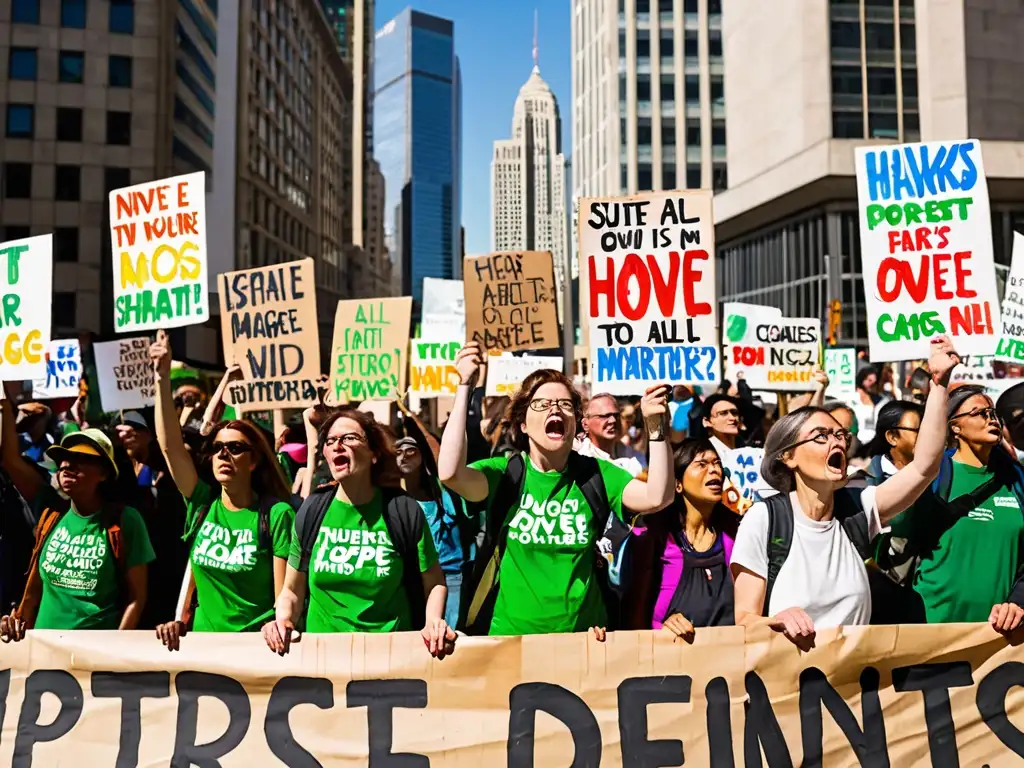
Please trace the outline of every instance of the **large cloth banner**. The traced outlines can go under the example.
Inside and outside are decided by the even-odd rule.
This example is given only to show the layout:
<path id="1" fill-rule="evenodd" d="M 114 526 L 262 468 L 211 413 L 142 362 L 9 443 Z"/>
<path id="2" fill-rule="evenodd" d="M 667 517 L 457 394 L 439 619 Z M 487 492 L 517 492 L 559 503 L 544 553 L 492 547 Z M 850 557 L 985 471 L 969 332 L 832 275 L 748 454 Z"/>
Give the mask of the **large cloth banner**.
<path id="1" fill-rule="evenodd" d="M 709 386 L 717 382 L 721 371 L 717 327 L 712 194 L 708 189 L 677 192 L 644 193 L 624 198 L 587 198 L 580 201 L 579 222 L 581 285 L 585 287 L 583 324 L 589 326 L 591 380 L 594 391 L 622 395 L 642 394 L 648 386 L 665 383 Z"/>
<path id="2" fill-rule="evenodd" d="M 234 766 L 393 765 L 452 766 L 733 766 L 737 765 L 1016 766 L 1024 755 L 1024 652 L 984 625 L 853 627 L 817 633 L 815 648 L 802 653 L 782 636 L 764 630 L 746 637 L 742 628 L 699 629 L 692 645 L 662 632 L 611 632 L 603 645 L 585 634 L 460 640 L 454 655 L 442 661 L 430 659 L 418 634 L 305 636 L 285 658 L 270 653 L 258 635 L 188 634 L 179 653 L 169 653 L 147 632 L 33 632 L 21 643 L 6 645 L 0 680 L 0 764 L 19 766 L 209 765 Z"/>
<path id="3" fill-rule="evenodd" d="M 948 333 L 961 355 L 994 355 L 1001 330 L 993 251 L 989 198 L 979 141 L 969 140 L 890 146 L 857 147 L 855 151 L 865 299 L 868 321 L 870 358 L 873 363 L 928 358 L 930 337 Z"/>

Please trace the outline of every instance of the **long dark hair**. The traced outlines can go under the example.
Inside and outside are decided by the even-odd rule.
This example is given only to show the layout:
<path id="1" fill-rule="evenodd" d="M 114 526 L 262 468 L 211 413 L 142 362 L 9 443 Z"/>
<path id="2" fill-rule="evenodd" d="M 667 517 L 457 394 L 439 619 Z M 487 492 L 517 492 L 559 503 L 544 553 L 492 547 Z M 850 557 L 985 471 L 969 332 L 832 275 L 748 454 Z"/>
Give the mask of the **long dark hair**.
<path id="1" fill-rule="evenodd" d="M 207 443 L 207 455 L 204 463 L 212 465 L 212 445 L 222 430 L 234 430 L 243 434 L 255 452 L 258 461 L 251 475 L 252 490 L 259 496 L 288 502 L 291 496 L 291 490 L 283 471 L 264 434 L 249 422 L 241 420 L 231 420 L 219 423 L 211 433 Z"/>
<path id="2" fill-rule="evenodd" d="M 678 485 L 682 485 L 684 473 L 691 463 L 703 454 L 707 452 L 718 455 L 710 440 L 705 438 L 687 438 L 677 445 L 673 451 L 674 474 Z M 720 501 L 714 508 L 710 521 L 713 529 L 718 533 L 726 532 L 734 536 L 740 519 Z M 683 492 L 677 487 L 675 498 L 670 508 L 679 522 L 685 517 L 686 511 Z M 723 469 L 723 483 L 725 478 Z"/>
<path id="3" fill-rule="evenodd" d="M 898 428 L 905 414 L 910 413 L 916 413 L 919 418 L 923 416 L 924 410 L 923 406 L 916 402 L 904 400 L 895 400 L 887 403 L 880 408 L 876 419 L 876 431 L 874 437 L 868 447 L 868 456 L 888 456 L 891 448 L 886 436 L 888 432 Z"/>
<path id="4" fill-rule="evenodd" d="M 574 428 L 579 431 L 582 423 L 582 398 L 570 379 L 563 372 L 552 369 L 543 369 L 535 371 L 527 376 L 518 392 L 511 398 L 506 413 L 513 445 L 520 451 L 528 451 L 528 437 L 522 432 L 521 427 L 525 420 L 528 408 L 536 392 L 541 386 L 551 383 L 563 384 L 569 392 L 572 402 L 575 421 Z"/>
<path id="5" fill-rule="evenodd" d="M 369 449 L 376 459 L 371 468 L 371 480 L 374 487 L 381 486 L 398 487 L 400 483 L 400 474 L 397 466 L 394 436 L 388 428 L 376 421 L 372 414 L 352 408 L 343 408 L 330 414 L 321 425 L 318 435 L 318 452 L 322 457 L 326 440 L 332 427 L 339 419 L 344 418 L 354 421 L 363 429 Z"/>

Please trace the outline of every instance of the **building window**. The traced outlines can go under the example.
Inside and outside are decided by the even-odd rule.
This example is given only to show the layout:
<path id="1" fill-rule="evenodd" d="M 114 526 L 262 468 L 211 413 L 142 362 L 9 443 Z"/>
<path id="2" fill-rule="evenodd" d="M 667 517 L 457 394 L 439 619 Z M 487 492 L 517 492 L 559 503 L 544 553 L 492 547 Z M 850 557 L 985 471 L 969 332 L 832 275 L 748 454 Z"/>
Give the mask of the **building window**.
<path id="1" fill-rule="evenodd" d="M 721 15 L 722 11 L 722 7 L 721 0 L 708 0 L 708 11 L 709 15 Z"/>
<path id="2" fill-rule="evenodd" d="M 52 321 L 53 327 L 68 328 L 73 328 L 77 327 L 77 322 L 76 303 L 77 297 L 74 292 L 56 292 L 53 294 L 52 317 Z"/>
<path id="3" fill-rule="evenodd" d="M 717 147 L 718 146 L 726 146 L 726 126 L 724 120 L 714 120 L 712 124 L 712 145 Z"/>
<path id="4" fill-rule="evenodd" d="M 129 168 L 117 167 L 104 167 L 104 192 L 108 193 L 113 190 L 123 188 L 131 185 L 131 172 Z"/>
<path id="5" fill-rule="evenodd" d="M 34 105 L 18 104 L 9 104 L 7 108 L 6 121 L 6 137 L 11 138 L 34 138 Z"/>
<path id="6" fill-rule="evenodd" d="M 628 188 L 628 170 L 627 166 L 623 164 L 624 165 L 620 165 L 620 185 L 621 191 L 625 192 L 629 191 Z"/>
<path id="7" fill-rule="evenodd" d="M 708 33 L 709 37 L 709 57 L 714 58 L 721 58 L 723 55 L 723 43 L 721 30 L 717 29 L 710 29 Z"/>
<path id="8" fill-rule="evenodd" d="M 83 29 L 86 27 L 86 0 L 61 0 L 60 13 L 61 27 Z"/>
<path id="9" fill-rule="evenodd" d="M 638 61 L 650 58 L 650 30 L 646 29 L 638 29 L 636 35 L 636 57 Z"/>
<path id="10" fill-rule="evenodd" d="M 62 107 L 58 107 L 56 115 L 56 135 L 57 141 L 70 142 L 78 142 L 82 141 L 83 129 L 83 110 L 79 108 Z"/>
<path id="11" fill-rule="evenodd" d="M 108 24 L 109 31 L 113 33 L 130 34 L 134 33 L 134 4 L 133 0 L 110 0 Z"/>
<path id="12" fill-rule="evenodd" d="M 686 172 L 686 187 L 689 189 L 700 189 L 702 181 L 701 166 L 694 164 L 688 164 Z"/>
<path id="13" fill-rule="evenodd" d="M 622 61 L 626 58 L 626 35 L 624 29 L 620 29 L 618 34 L 619 48 L 619 57 Z"/>
<path id="14" fill-rule="evenodd" d="M 106 143 L 109 145 L 131 145 L 131 113 L 127 112 L 109 111 L 106 114 Z"/>
<path id="15" fill-rule="evenodd" d="M 108 61 L 108 83 L 110 87 L 121 87 L 130 88 L 132 85 L 132 58 L 128 56 L 110 55 Z"/>
<path id="16" fill-rule="evenodd" d="M 895 49 L 895 28 L 892 22 L 867 22 L 865 26 L 865 38 L 866 48 L 868 52 L 877 51 L 893 53 Z"/>
<path id="17" fill-rule="evenodd" d="M 863 115 L 863 111 L 839 112 L 834 111 L 832 119 L 833 123 L 833 138 L 842 139 L 864 139 Z"/>
<path id="18" fill-rule="evenodd" d="M 698 13 L 698 0 L 684 0 L 684 13 L 690 14 L 694 14 Z"/>
<path id="19" fill-rule="evenodd" d="M 686 75 L 684 83 L 685 100 L 687 105 L 699 105 L 700 95 L 699 75 Z"/>
<path id="20" fill-rule="evenodd" d="M 7 199 L 30 199 L 32 183 L 32 165 L 28 163 L 9 162 L 4 165 L 4 182 L 3 197 Z"/>
<path id="21" fill-rule="evenodd" d="M 675 119 L 671 118 L 662 119 L 661 140 L 663 146 L 676 146 L 676 124 Z"/>
<path id="22" fill-rule="evenodd" d="M 724 89 L 724 78 L 719 75 L 712 75 L 710 85 L 710 96 L 713 104 L 724 105 L 725 98 Z"/>
<path id="23" fill-rule="evenodd" d="M 701 127 L 699 121 L 688 121 L 686 129 L 686 143 L 688 147 L 701 147 Z"/>
<path id="24" fill-rule="evenodd" d="M 638 102 L 649 102 L 651 98 L 651 83 L 648 75 L 639 75 L 636 84 L 636 94 Z"/>
<path id="25" fill-rule="evenodd" d="M 652 142 L 652 130 L 651 119 L 646 117 L 639 117 L 637 123 L 637 144 L 641 146 L 650 146 Z"/>
<path id="26" fill-rule="evenodd" d="M 59 53 L 58 68 L 58 73 L 60 82 L 71 83 L 83 83 L 84 79 L 84 53 L 79 51 L 62 51 Z"/>
<path id="27" fill-rule="evenodd" d="M 660 82 L 660 98 L 662 103 L 675 101 L 675 89 L 674 78 L 670 75 L 662 75 Z"/>
<path id="28" fill-rule="evenodd" d="M 13 23 L 30 24 L 38 25 L 40 16 L 39 0 L 13 0 L 13 4 L 11 20 Z"/>
<path id="29" fill-rule="evenodd" d="M 859 49 L 861 44 L 860 31 L 860 26 L 859 22 L 849 22 L 833 21 L 830 25 L 830 44 L 832 49 L 839 48 Z"/>
<path id="30" fill-rule="evenodd" d="M 895 139 L 899 138 L 898 121 L 898 117 L 896 113 L 882 112 L 869 112 L 869 126 L 870 138 L 874 138 Z"/>
<path id="31" fill-rule="evenodd" d="M 11 47 L 9 57 L 9 79 L 14 80 L 24 80 L 33 81 L 37 79 L 37 52 L 35 48 L 21 48 Z"/>
<path id="32" fill-rule="evenodd" d="M 81 167 L 76 165 L 75 166 L 65 165 L 57 165 L 55 169 L 55 199 L 59 201 L 70 201 L 74 202 L 80 200 L 80 181 Z"/>
<path id="33" fill-rule="evenodd" d="M 79 259 L 79 231 L 77 227 L 56 227 L 53 231 L 53 256 L 55 261 L 60 262 L 77 262 Z"/>
<path id="34" fill-rule="evenodd" d="M 908 112 L 904 114 L 904 133 L 903 140 L 909 142 L 920 141 L 920 123 L 919 114 L 915 112 Z"/>
<path id="35" fill-rule="evenodd" d="M 660 38 L 659 43 L 659 55 L 662 60 L 668 59 L 672 59 L 674 55 L 674 38 L 670 35 L 663 33 Z"/>
<path id="36" fill-rule="evenodd" d="M 31 236 L 30 227 L 22 225 L 11 225 L 1 230 L 3 233 L 3 241 L 6 242 L 26 239 Z"/>
<path id="37" fill-rule="evenodd" d="M 648 163 L 640 163 L 638 166 L 638 184 L 637 191 L 648 191 L 652 189 L 653 180 L 652 171 L 652 166 Z"/>
<path id="38" fill-rule="evenodd" d="M 713 168 L 713 189 L 716 191 L 726 190 L 728 185 L 727 168 L 724 164 L 716 164 Z"/>
<path id="39" fill-rule="evenodd" d="M 689 59 L 694 59 L 698 57 L 699 53 L 698 34 L 696 30 L 686 30 L 684 34 L 684 56 Z"/>
<path id="40" fill-rule="evenodd" d="M 676 171 L 674 166 L 665 166 L 662 170 L 662 190 L 674 190 L 676 187 Z"/>

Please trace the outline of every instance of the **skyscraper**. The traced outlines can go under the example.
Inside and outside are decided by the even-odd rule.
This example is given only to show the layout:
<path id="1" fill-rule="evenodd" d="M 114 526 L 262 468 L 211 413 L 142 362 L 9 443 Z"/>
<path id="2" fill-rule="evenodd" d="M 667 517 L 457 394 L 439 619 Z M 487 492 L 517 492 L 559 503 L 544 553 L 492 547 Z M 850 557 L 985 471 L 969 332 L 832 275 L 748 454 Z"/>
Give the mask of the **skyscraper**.
<path id="1" fill-rule="evenodd" d="M 417 317 L 423 277 L 453 278 L 461 275 L 460 224 L 461 83 L 455 48 L 453 22 L 408 9 L 382 26 L 375 37 L 374 84 L 374 152 L 385 180 L 385 239 L 401 278 L 401 293 L 413 297 Z"/>
<path id="2" fill-rule="evenodd" d="M 515 101 L 511 138 L 495 141 L 492 163 L 492 249 L 497 250 L 536 250 L 552 252 L 557 284 L 561 289 L 565 277 L 568 242 L 568 217 L 566 207 L 566 159 L 562 152 L 560 115 L 556 98 L 540 74 L 536 39 L 534 45 L 534 68 Z M 562 309 L 562 291 L 559 289 L 559 308 Z"/>

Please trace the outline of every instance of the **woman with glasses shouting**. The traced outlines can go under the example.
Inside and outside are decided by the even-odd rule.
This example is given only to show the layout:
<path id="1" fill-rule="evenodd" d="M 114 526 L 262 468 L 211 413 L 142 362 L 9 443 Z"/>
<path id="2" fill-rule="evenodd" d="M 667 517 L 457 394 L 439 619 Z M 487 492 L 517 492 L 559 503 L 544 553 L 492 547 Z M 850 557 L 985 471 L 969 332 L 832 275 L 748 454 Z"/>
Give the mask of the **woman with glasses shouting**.
<path id="1" fill-rule="evenodd" d="M 200 477 L 184 443 L 171 392 L 170 374 L 171 350 L 166 334 L 161 330 L 150 350 L 156 381 L 155 421 L 157 437 L 173 480 L 187 502 L 185 539 L 191 542 L 186 594 L 183 615 L 157 628 L 157 635 L 169 650 L 176 650 L 187 629 L 209 632 L 258 631 L 274 614 L 274 602 L 283 585 L 294 515 L 288 500 L 291 493 L 279 464 L 266 441 L 257 429 L 243 420 L 223 422 L 213 429 L 204 461 L 209 461 L 215 485 Z M 192 595 L 198 603 L 193 613 Z"/>
<path id="2" fill-rule="evenodd" d="M 849 478 L 846 449 L 852 436 L 825 409 L 802 407 L 779 420 L 767 436 L 761 476 L 780 493 L 748 510 L 739 528 L 731 564 L 735 585 L 736 624 L 747 626 L 766 624 L 802 647 L 812 645 L 816 628 L 869 624 L 871 613 L 871 594 L 865 560 L 870 557 L 870 543 L 889 521 L 913 504 L 938 474 L 944 446 L 948 380 L 959 359 L 947 337 L 932 339 L 929 365 L 933 379 L 913 460 L 881 484 L 858 492 L 844 488 Z"/>
<path id="3" fill-rule="evenodd" d="M 667 441 L 668 386 L 649 387 L 640 404 L 650 440 L 648 480 L 642 482 L 608 461 L 579 455 L 572 448 L 582 418 L 582 399 L 564 374 L 550 369 L 530 373 L 509 405 L 507 414 L 517 452 L 510 457 L 498 457 L 467 465 L 465 421 L 471 386 L 481 365 L 481 350 L 474 341 L 461 350 L 455 362 L 462 380 L 442 440 L 438 463 L 440 481 L 470 502 L 487 502 L 487 522 L 470 589 L 463 593 L 468 604 L 466 626 L 474 634 L 515 635 L 594 630 L 599 639 L 603 638 L 608 614 L 595 573 L 600 556 L 595 546 L 609 522 L 626 520 L 627 509 L 636 514 L 658 511 L 672 502 L 675 486 L 671 448 Z"/>
<path id="4" fill-rule="evenodd" d="M 892 523 L 891 539 L 885 540 L 879 561 L 905 566 L 905 582 L 915 592 L 924 615 L 915 617 L 934 623 L 989 621 L 998 632 L 1014 630 L 1024 617 L 1024 584 L 1017 578 L 1024 563 L 1020 543 L 1024 530 L 1024 469 L 1014 459 L 1003 439 L 1003 426 L 991 399 L 980 386 L 965 385 L 955 388 L 949 397 L 947 430 L 953 448 L 943 457 L 937 479 L 918 502 Z M 917 445 L 919 452 L 926 437 L 923 423 Z"/>

